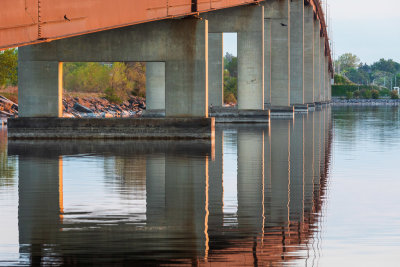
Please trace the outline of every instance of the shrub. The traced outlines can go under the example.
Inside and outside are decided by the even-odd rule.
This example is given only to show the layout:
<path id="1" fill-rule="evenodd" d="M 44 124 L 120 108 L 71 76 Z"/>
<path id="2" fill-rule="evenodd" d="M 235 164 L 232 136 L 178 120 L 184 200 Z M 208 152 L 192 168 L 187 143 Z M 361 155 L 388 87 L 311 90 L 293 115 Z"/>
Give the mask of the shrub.
<path id="1" fill-rule="evenodd" d="M 361 93 L 362 98 L 369 99 L 373 98 L 372 97 L 372 95 L 371 90 L 365 89 L 363 89 L 362 88 Z"/>
<path id="2" fill-rule="evenodd" d="M 358 90 L 353 92 L 353 97 L 355 98 L 359 98 L 361 95 L 360 91 Z"/>
<path id="3" fill-rule="evenodd" d="M 237 103 L 237 100 L 233 93 L 226 93 L 228 94 L 224 94 L 224 103 Z"/>
<path id="4" fill-rule="evenodd" d="M 390 90 L 386 88 L 382 88 L 379 92 L 381 97 L 382 96 L 390 96 L 390 92 L 392 92 Z"/>
<path id="5" fill-rule="evenodd" d="M 397 91 L 396 90 L 392 90 L 390 93 L 390 98 L 393 99 L 399 99 L 399 96 Z"/>
<path id="6" fill-rule="evenodd" d="M 371 94 L 373 99 L 378 99 L 379 97 L 379 91 L 374 89 L 372 91 L 371 89 Z"/>
<path id="7" fill-rule="evenodd" d="M 348 92 L 350 91 L 346 92 L 346 99 L 352 99 L 353 97 L 353 92 Z"/>

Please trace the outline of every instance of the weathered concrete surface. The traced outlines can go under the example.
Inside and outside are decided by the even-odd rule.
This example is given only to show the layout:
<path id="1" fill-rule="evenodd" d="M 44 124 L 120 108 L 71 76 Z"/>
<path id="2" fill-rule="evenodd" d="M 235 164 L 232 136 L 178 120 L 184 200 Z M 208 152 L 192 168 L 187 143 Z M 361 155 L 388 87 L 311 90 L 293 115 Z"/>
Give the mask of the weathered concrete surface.
<path id="1" fill-rule="evenodd" d="M 62 64 L 55 60 L 38 60 L 24 61 L 24 51 L 25 47 L 21 47 L 19 50 L 18 75 L 19 114 L 20 117 L 58 117 L 62 116 Z"/>
<path id="2" fill-rule="evenodd" d="M 215 123 L 261 123 L 268 124 L 270 121 L 270 110 L 242 110 L 235 107 L 214 107 L 210 109 L 210 116 L 215 118 Z"/>
<path id="3" fill-rule="evenodd" d="M 271 101 L 271 107 L 280 106 L 290 106 L 290 0 L 271 0 L 264 3 L 265 11 L 265 23 L 270 24 L 271 32 Z"/>
<path id="4" fill-rule="evenodd" d="M 16 118 L 8 120 L 8 138 L 11 139 L 206 139 L 213 138 L 214 132 L 215 122 L 213 118 L 144 118 L 134 119 L 128 118 L 88 119 L 84 118 L 80 119 L 58 118 Z"/>
<path id="5" fill-rule="evenodd" d="M 165 108 L 167 117 L 207 117 L 208 113 L 208 24 L 207 20 L 201 20 L 194 18 L 184 18 L 186 19 L 167 20 L 143 24 L 101 32 L 25 47 L 19 48 L 19 65 L 22 70 L 20 74 L 19 85 L 22 109 L 26 108 L 30 110 L 25 117 L 49 116 L 56 117 L 60 115 L 53 112 L 46 114 L 38 113 L 32 104 L 28 104 L 26 94 L 33 95 L 42 87 L 46 95 L 55 95 L 59 81 L 56 69 L 59 62 L 103 62 L 126 61 L 146 61 L 165 62 Z M 36 103 L 52 105 L 59 106 L 55 100 L 49 101 L 48 97 L 38 95 Z M 44 79 L 41 70 L 33 71 L 37 64 L 50 73 Z M 52 64 L 44 66 L 46 61 Z"/>
<path id="6" fill-rule="evenodd" d="M 262 6 L 252 5 L 250 6 L 243 6 L 205 13 L 200 16 L 209 21 L 209 33 L 237 32 L 237 40 L 238 44 L 237 48 L 238 58 L 238 109 L 264 110 L 264 9 Z"/>
<path id="7" fill-rule="evenodd" d="M 318 19 L 314 19 L 314 101 L 312 102 L 319 102 L 320 100 L 320 77 L 321 79 L 320 70 L 320 51 L 321 53 L 320 46 L 320 39 L 321 41 L 320 34 L 320 22 Z"/>
<path id="8" fill-rule="evenodd" d="M 319 101 L 321 102 L 325 101 L 325 97 L 324 93 L 325 87 L 325 39 L 324 37 L 320 37 L 320 97 Z"/>
<path id="9" fill-rule="evenodd" d="M 265 17 L 266 16 L 266 12 L 264 9 L 264 108 L 266 109 L 270 107 L 271 105 L 271 56 L 272 58 L 271 49 L 271 43 L 272 33 L 271 24 L 271 20 Z"/>
<path id="10" fill-rule="evenodd" d="M 209 82 L 208 87 L 209 91 L 208 98 L 208 102 L 209 106 L 223 106 L 223 73 L 224 69 L 223 48 L 223 33 L 209 33 L 208 37 L 209 39 L 209 53 L 208 57 L 209 61 Z"/>
<path id="11" fill-rule="evenodd" d="M 290 119 L 294 118 L 294 106 L 280 107 L 278 107 L 274 106 L 276 107 L 271 107 L 270 112 L 271 119 L 279 119 L 283 118 L 286 119 Z"/>
<path id="12" fill-rule="evenodd" d="M 298 104 L 296 105 L 294 105 L 294 112 L 297 113 L 308 113 L 309 110 L 308 105 L 309 104 L 302 104 L 304 105 Z"/>
<path id="13" fill-rule="evenodd" d="M 292 105 L 299 104 L 304 104 L 304 86 L 303 82 L 304 70 L 304 0 L 291 0 L 290 3 L 290 46 L 290 102 Z"/>
<path id="14" fill-rule="evenodd" d="M 165 62 L 147 62 L 146 65 L 146 110 L 142 116 L 149 117 L 160 117 L 165 116 Z"/>
<path id="15" fill-rule="evenodd" d="M 314 102 L 314 16 L 313 9 L 311 5 L 304 6 L 304 82 L 304 104 L 310 104 Z"/>

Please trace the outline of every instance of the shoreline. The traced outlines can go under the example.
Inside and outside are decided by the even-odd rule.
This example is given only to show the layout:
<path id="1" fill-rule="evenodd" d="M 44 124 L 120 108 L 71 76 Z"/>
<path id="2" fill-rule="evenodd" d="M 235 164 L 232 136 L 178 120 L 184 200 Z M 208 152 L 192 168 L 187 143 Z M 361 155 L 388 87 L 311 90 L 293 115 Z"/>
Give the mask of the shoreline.
<path id="1" fill-rule="evenodd" d="M 341 99 L 333 98 L 331 101 L 331 105 L 334 106 L 399 106 L 400 104 L 400 99 Z"/>

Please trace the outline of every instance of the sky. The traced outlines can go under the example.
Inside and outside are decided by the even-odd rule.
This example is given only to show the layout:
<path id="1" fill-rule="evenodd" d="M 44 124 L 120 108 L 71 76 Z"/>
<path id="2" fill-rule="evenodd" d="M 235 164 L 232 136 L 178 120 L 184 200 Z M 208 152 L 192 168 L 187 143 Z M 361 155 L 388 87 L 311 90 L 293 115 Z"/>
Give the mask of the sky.
<path id="1" fill-rule="evenodd" d="M 357 55 L 361 61 L 370 64 L 377 61 L 382 58 L 394 60 L 400 62 L 400 0 L 328 0 L 328 16 L 331 17 L 328 27 L 332 27 L 332 36 L 330 37 L 334 43 L 334 49 L 336 58 L 342 54 L 349 52 Z M 224 53 L 229 52 L 236 55 L 237 45 L 236 34 L 224 34 Z"/>

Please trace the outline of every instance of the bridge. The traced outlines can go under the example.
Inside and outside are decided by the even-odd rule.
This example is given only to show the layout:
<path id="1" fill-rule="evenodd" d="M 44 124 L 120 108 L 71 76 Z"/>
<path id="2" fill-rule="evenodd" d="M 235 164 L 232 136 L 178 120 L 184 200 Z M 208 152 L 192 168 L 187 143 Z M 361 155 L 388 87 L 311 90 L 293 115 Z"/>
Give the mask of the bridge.
<path id="1" fill-rule="evenodd" d="M 306 112 L 316 105 L 327 103 L 331 100 L 331 81 L 333 69 L 326 21 L 320 0 L 269 0 L 261 1 L 239 0 L 154 0 L 150 1 L 110 0 L 61 0 L 56 3 L 48 0 L 4 0 L 0 16 L 0 49 L 19 47 L 19 119 L 9 121 L 9 137 L 22 137 L 21 133 L 32 130 L 38 119 L 46 118 L 45 122 L 40 122 L 42 127 L 49 121 L 61 128 L 58 118 L 62 117 L 62 62 L 96 62 L 139 61 L 146 62 L 146 83 L 147 105 L 146 116 L 174 119 L 172 123 L 174 128 L 177 118 L 203 118 L 203 127 L 208 133 L 214 122 L 210 117 L 215 117 L 217 122 L 226 119 L 251 122 L 268 122 L 270 115 L 292 115 L 295 110 Z M 236 32 L 238 48 L 238 108 L 232 111 L 223 108 L 223 32 Z M 65 126 L 62 131 L 67 137 L 70 133 Z M 191 136 L 192 130 L 185 136 Z"/>

